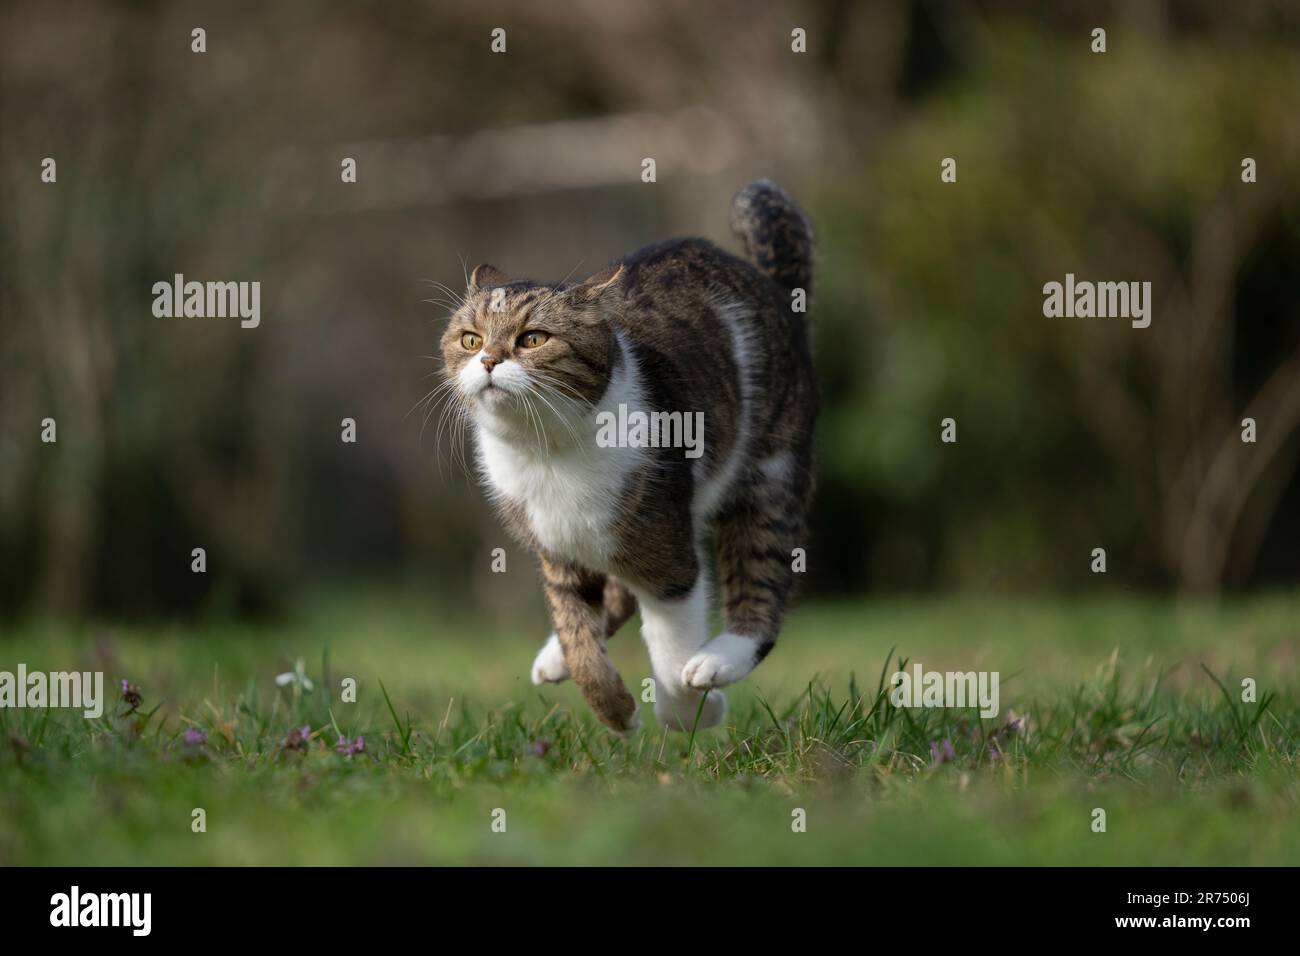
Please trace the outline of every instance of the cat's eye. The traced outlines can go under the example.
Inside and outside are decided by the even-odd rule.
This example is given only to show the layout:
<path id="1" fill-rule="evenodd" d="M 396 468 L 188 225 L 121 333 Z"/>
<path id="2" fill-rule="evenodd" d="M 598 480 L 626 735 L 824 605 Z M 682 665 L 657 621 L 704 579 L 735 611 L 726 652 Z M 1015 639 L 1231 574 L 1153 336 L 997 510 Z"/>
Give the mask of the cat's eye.
<path id="1" fill-rule="evenodd" d="M 520 336 L 517 344 L 521 347 L 527 349 L 537 348 L 549 340 L 550 336 L 549 333 L 541 331 L 529 331 Z"/>
<path id="2" fill-rule="evenodd" d="M 481 336 L 472 332 L 467 332 L 462 335 L 461 340 L 462 347 L 467 350 L 474 351 L 478 350 L 483 344 L 483 340 Z"/>

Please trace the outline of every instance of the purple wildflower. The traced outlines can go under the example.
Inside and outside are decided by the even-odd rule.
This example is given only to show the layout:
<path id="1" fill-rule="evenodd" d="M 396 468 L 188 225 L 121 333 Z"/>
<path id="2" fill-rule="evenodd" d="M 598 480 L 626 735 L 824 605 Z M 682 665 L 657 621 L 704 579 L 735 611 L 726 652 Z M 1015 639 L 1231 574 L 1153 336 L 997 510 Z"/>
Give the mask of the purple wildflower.
<path id="1" fill-rule="evenodd" d="M 938 765 L 955 759 L 955 751 L 951 739 L 945 738 L 941 743 L 933 741 L 929 744 L 933 765 Z"/>
<path id="2" fill-rule="evenodd" d="M 545 739 L 539 739 L 533 743 L 531 748 L 533 753 L 539 757 L 545 757 L 551 748 L 551 743 Z"/>
<path id="3" fill-rule="evenodd" d="M 138 687 L 132 686 L 126 678 L 121 680 L 122 693 L 121 698 L 130 708 L 129 713 L 135 713 L 143 702 Z"/>
<path id="4" fill-rule="evenodd" d="M 200 728 L 190 726 L 186 729 L 182 737 L 183 743 L 187 746 L 193 748 L 200 747 L 206 743 L 207 735 L 205 731 Z"/>
<path id="5" fill-rule="evenodd" d="M 300 728 L 293 728 L 288 735 L 283 746 L 285 750 L 292 750 L 301 752 L 305 752 L 308 746 L 311 734 L 310 725 L 305 725 Z"/>
<path id="6" fill-rule="evenodd" d="M 343 754 L 349 759 L 353 756 L 360 753 L 364 753 L 364 737 L 359 736 L 353 741 L 349 742 L 348 737 L 340 735 L 335 748 L 336 752 Z"/>

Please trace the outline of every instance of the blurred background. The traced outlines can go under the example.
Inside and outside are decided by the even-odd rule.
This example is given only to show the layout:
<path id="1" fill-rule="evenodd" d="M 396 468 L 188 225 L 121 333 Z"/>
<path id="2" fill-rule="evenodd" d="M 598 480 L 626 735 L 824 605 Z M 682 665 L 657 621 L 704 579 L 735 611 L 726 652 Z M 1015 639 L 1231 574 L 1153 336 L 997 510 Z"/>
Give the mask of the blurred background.
<path id="1" fill-rule="evenodd" d="M 487 260 L 516 277 L 585 276 L 637 245 L 697 233 L 735 250 L 725 222 L 734 190 L 757 175 L 779 180 L 810 210 L 821 244 L 811 319 L 825 402 L 805 593 L 825 597 L 897 592 L 1064 593 L 1102 588 L 1206 595 L 1291 586 L 1300 576 L 1300 7 L 1279 2 L 869 3 L 636 3 L 61 2 L 15 0 L 0 13 L 0 617 L 272 616 L 326 588 L 392 587 L 501 614 L 537 600 L 532 574 L 490 574 L 491 549 L 506 547 L 511 570 L 530 568 L 416 403 L 434 385 L 442 310 L 428 279 L 462 289 L 465 267 Z M 1153 324 L 1139 331 L 1120 319 L 1045 319 L 1042 286 L 1070 272 L 1081 279 L 1152 282 Z M 232 319 L 154 319 L 152 285 L 178 273 L 189 279 L 261 281 L 261 327 L 244 330 Z M 1108 575 L 1089 573 L 1094 547 L 1107 548 Z M 193 547 L 207 548 L 208 574 L 190 573 Z M 957 419 L 958 443 L 939 442 L 944 417 Z M 939 182 L 944 157 L 957 159 L 957 183 Z M 40 182 L 43 158 L 57 159 L 57 184 Z M 344 157 L 357 159 L 357 183 L 339 181 Z M 341 419 L 357 420 L 357 443 L 341 443 Z M 1244 416 L 1257 419 L 1257 443 L 1241 443 Z M 41 443 L 43 418 L 57 420 L 57 444 Z M 193 28 L 206 29 L 207 53 L 190 52 Z M 641 182 L 642 158 L 656 159 L 657 183 Z M 1257 161 L 1258 182 L 1241 182 L 1242 158 Z M 792 29 L 807 30 L 807 53 L 791 52 Z M 1107 29 L 1107 53 L 1090 52 L 1096 26 Z M 506 53 L 489 49 L 495 27 L 506 30 Z"/>

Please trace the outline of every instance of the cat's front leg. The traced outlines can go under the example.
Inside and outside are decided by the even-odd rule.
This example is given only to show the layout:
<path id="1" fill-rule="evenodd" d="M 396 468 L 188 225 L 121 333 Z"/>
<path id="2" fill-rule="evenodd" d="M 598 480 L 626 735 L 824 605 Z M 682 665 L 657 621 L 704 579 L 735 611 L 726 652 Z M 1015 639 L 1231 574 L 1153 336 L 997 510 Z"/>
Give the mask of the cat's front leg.
<path id="1" fill-rule="evenodd" d="M 552 632 L 534 659 L 530 674 L 532 683 L 539 686 L 545 683 L 559 683 L 568 679 L 570 674 L 558 636 L 555 632 Z"/>
<path id="2" fill-rule="evenodd" d="M 604 603 L 605 576 L 544 555 L 542 565 L 546 594 L 555 629 L 554 637 L 561 651 L 565 667 L 600 721 L 619 733 L 635 730 L 639 723 L 637 706 L 605 650 L 606 615 Z M 548 652 L 545 646 L 539 659 Z"/>
<path id="3" fill-rule="evenodd" d="M 604 585 L 603 602 L 605 613 L 605 639 L 612 637 L 623 624 L 636 612 L 636 599 L 624 583 L 612 575 L 607 577 Z M 535 657 L 530 676 L 533 684 L 558 683 L 568 679 L 570 674 L 558 636 L 553 631 Z"/>

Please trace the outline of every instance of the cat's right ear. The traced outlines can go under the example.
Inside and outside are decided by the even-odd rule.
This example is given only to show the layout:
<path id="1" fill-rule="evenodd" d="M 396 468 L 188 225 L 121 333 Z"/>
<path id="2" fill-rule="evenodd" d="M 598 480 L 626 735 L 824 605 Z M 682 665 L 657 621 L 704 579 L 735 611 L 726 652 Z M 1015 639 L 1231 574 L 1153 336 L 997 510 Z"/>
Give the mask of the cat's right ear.
<path id="1" fill-rule="evenodd" d="M 619 263 L 610 266 L 591 276 L 579 285 L 568 290 L 568 294 L 573 302 L 584 305 L 600 301 L 606 296 L 614 296 L 618 294 L 621 280 L 625 271 L 623 264 Z"/>
<path id="2" fill-rule="evenodd" d="M 479 291 L 503 285 L 508 281 L 506 276 L 492 265 L 484 263 L 476 266 L 470 274 L 469 283 L 469 291 Z"/>

